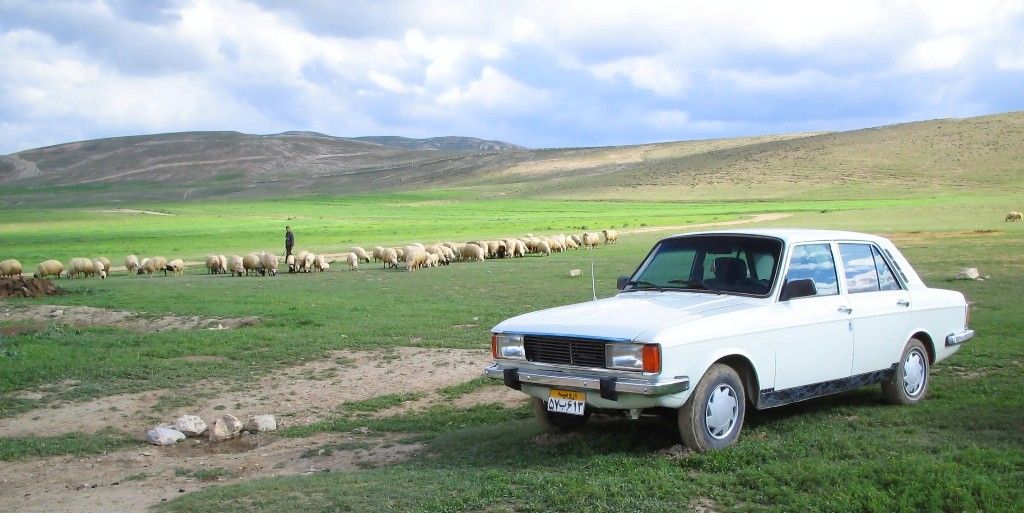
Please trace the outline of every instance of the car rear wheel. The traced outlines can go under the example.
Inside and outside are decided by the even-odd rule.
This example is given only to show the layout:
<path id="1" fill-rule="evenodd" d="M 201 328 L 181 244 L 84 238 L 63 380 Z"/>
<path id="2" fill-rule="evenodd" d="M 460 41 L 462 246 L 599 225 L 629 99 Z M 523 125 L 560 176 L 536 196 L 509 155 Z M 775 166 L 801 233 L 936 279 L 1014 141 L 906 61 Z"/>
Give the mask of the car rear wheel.
<path id="1" fill-rule="evenodd" d="M 891 379 L 882 383 L 883 392 L 890 403 L 900 405 L 912 405 L 917 404 L 925 397 L 928 388 L 930 367 L 928 353 L 924 343 L 916 338 L 912 338 L 907 343 Z"/>
<path id="2" fill-rule="evenodd" d="M 739 436 L 745 416 L 745 395 L 742 380 L 733 368 L 723 364 L 713 364 L 702 378 L 687 401 L 678 411 L 678 423 L 681 437 L 685 445 L 694 451 L 703 452 L 723 448 L 735 442 Z"/>
<path id="3" fill-rule="evenodd" d="M 534 414 L 541 426 L 550 431 L 570 431 L 578 429 L 584 425 L 591 415 L 590 409 L 586 408 L 583 415 L 575 415 L 563 413 L 551 412 L 547 410 L 547 402 L 541 399 L 533 397 L 531 401 Z"/>

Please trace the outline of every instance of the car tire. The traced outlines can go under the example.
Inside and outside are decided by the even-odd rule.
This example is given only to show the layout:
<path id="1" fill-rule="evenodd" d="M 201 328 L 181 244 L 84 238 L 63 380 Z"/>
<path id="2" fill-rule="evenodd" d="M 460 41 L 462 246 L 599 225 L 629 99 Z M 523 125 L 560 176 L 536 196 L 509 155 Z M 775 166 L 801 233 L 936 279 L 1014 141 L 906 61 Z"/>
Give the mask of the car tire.
<path id="1" fill-rule="evenodd" d="M 923 342 L 915 338 L 910 338 L 903 351 L 890 380 L 882 381 L 882 390 L 888 402 L 897 405 L 914 405 L 919 403 L 923 400 L 927 393 L 930 380 L 930 368 L 928 352 Z"/>
<path id="2" fill-rule="evenodd" d="M 541 426 L 549 431 L 559 431 L 563 432 L 572 431 L 580 428 L 586 423 L 592 413 L 589 408 L 585 408 L 583 416 L 563 413 L 551 412 L 547 410 L 547 401 L 534 397 L 531 401 L 534 414 Z"/>
<path id="3" fill-rule="evenodd" d="M 705 452 L 726 447 L 734 443 L 738 439 L 744 420 L 746 403 L 743 383 L 738 373 L 728 365 L 716 363 L 711 366 L 698 383 L 693 392 L 678 412 L 678 424 L 681 437 L 687 447 L 697 452 Z"/>

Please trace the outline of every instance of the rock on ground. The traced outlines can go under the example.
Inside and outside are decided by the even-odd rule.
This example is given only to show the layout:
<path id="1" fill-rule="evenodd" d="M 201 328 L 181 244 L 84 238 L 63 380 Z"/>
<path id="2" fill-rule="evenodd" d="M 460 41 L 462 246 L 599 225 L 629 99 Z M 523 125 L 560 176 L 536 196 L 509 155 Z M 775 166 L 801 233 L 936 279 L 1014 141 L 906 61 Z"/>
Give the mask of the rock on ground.
<path id="1" fill-rule="evenodd" d="M 263 432 L 276 431 L 277 425 L 275 417 L 269 414 L 258 414 L 250 417 L 246 421 L 243 429 L 250 432 Z"/>
<path id="2" fill-rule="evenodd" d="M 174 422 L 174 428 L 189 437 L 198 437 L 207 431 L 207 425 L 200 417 L 193 415 L 183 415 Z"/>
<path id="3" fill-rule="evenodd" d="M 964 268 L 956 273 L 955 279 L 960 280 L 976 280 L 980 278 L 980 274 L 977 268 Z"/>
<path id="4" fill-rule="evenodd" d="M 147 442 L 154 445 L 163 446 L 172 445 L 186 438 L 186 436 L 181 432 L 173 429 L 162 427 L 157 427 L 147 431 L 146 436 Z"/>
<path id="5" fill-rule="evenodd" d="M 209 440 L 212 442 L 218 442 L 228 440 L 237 437 L 241 431 L 243 426 L 241 421 L 233 415 L 226 414 L 218 417 L 209 429 Z"/>

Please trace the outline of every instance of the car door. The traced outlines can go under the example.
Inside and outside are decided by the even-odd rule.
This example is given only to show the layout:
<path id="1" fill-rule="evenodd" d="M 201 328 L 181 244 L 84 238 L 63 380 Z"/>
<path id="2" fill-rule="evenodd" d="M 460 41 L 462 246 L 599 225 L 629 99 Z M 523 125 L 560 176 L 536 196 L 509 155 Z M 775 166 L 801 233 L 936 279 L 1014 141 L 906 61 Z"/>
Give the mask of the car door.
<path id="1" fill-rule="evenodd" d="M 910 294 L 900 284 L 892 270 L 876 246 L 865 242 L 839 243 L 846 290 L 853 324 L 854 348 L 852 374 L 856 375 L 887 369 L 897 360 L 906 342 L 906 332 L 908 328 L 910 307 Z"/>
<path id="2" fill-rule="evenodd" d="M 815 284 L 816 295 L 777 302 L 778 316 L 776 320 L 782 327 L 773 339 L 776 349 L 776 391 L 849 377 L 853 355 L 853 337 L 846 299 L 840 292 L 832 243 L 798 244 L 791 249 L 785 281 L 810 278 Z"/>

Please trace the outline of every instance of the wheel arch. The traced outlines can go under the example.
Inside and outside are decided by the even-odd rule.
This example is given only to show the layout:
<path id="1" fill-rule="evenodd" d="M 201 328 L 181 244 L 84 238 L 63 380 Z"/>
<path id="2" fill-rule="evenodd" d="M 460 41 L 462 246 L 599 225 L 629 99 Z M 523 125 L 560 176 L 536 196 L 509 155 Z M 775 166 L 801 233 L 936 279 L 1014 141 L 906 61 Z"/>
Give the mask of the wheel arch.
<path id="1" fill-rule="evenodd" d="M 936 349 L 932 337 L 926 332 L 922 330 L 918 330 L 910 337 L 921 341 L 925 347 L 928 354 L 929 361 L 929 365 L 934 364 L 936 357 Z"/>
<path id="2" fill-rule="evenodd" d="M 760 389 L 758 376 L 754 366 L 750 359 L 743 355 L 739 354 L 732 354 L 719 358 L 713 363 L 720 363 L 728 366 L 734 369 L 740 377 L 744 385 L 746 397 L 750 405 L 756 407 L 758 400 L 758 396 Z"/>

